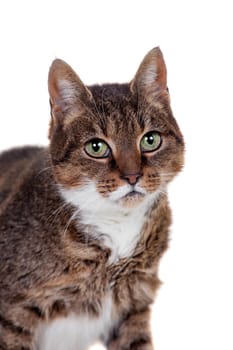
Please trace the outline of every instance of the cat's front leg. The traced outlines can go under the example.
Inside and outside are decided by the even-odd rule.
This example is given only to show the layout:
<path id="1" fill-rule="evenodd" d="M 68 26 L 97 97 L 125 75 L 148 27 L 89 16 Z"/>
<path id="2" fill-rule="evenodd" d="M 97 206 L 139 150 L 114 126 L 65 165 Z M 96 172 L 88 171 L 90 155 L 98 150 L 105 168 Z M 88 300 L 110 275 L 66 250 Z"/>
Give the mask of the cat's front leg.
<path id="1" fill-rule="evenodd" d="M 152 350 L 154 349 L 152 341 L 151 333 L 150 328 L 150 313 L 149 309 L 143 311 L 131 314 L 119 324 L 119 326 L 114 333 L 112 337 L 106 345 L 108 350 Z"/>

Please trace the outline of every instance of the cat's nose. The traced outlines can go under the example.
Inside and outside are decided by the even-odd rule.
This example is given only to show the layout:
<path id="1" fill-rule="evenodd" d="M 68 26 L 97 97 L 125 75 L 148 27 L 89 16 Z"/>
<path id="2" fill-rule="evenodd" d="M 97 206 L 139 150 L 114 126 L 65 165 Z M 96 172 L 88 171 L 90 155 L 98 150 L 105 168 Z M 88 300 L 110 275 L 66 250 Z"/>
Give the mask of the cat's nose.
<path id="1" fill-rule="evenodd" d="M 132 174 L 122 175 L 122 178 L 126 180 L 130 185 L 135 185 L 138 181 L 139 179 L 142 175 L 138 173 L 139 174 Z"/>

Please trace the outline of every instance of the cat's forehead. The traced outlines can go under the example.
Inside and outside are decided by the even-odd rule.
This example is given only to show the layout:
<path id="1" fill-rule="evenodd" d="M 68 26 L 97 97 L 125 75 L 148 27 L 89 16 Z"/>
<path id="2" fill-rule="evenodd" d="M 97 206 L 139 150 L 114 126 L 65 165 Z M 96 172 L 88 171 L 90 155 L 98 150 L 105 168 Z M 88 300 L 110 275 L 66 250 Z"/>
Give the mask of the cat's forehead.
<path id="1" fill-rule="evenodd" d="M 115 112 L 120 112 L 123 114 L 130 110 L 136 110 L 137 106 L 137 98 L 131 93 L 130 89 L 129 84 L 105 84 L 101 85 L 95 85 L 90 87 L 91 92 L 93 96 L 96 106 L 98 106 L 99 111 L 103 113 L 108 114 Z"/>
<path id="2" fill-rule="evenodd" d="M 137 95 L 131 93 L 130 84 L 107 84 L 92 86 L 90 88 L 94 100 L 93 109 L 93 113 L 95 116 L 96 123 L 100 125 L 100 127 L 116 134 L 122 134 L 126 133 L 131 135 L 140 133 L 145 129 L 161 124 L 162 117 L 160 111 L 162 111 L 163 107 L 160 103 L 157 103 L 152 106 L 147 103 L 139 103 Z"/>
<path id="3" fill-rule="evenodd" d="M 140 129 L 139 121 L 138 123 L 137 118 L 137 100 L 131 92 L 128 84 L 107 84 L 103 85 L 97 86 L 92 86 L 90 89 L 93 96 L 94 104 L 93 102 L 92 111 L 95 116 L 95 120 L 102 130 L 108 134 L 121 134 L 125 132 L 130 133 L 128 132 L 134 133 Z"/>

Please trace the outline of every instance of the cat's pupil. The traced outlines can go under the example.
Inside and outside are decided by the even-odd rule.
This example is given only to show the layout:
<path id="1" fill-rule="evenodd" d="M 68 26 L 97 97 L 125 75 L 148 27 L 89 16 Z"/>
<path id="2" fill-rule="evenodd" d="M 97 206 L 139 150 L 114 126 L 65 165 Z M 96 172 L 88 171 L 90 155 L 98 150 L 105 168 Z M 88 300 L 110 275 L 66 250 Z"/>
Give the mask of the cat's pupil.
<path id="1" fill-rule="evenodd" d="M 99 141 L 94 142 L 92 143 L 92 147 L 94 151 L 94 152 L 98 153 L 100 150 L 102 146 L 102 143 Z"/>
<path id="2" fill-rule="evenodd" d="M 149 145 L 153 145 L 154 141 L 154 137 L 153 134 L 150 134 L 146 137 L 146 141 Z"/>

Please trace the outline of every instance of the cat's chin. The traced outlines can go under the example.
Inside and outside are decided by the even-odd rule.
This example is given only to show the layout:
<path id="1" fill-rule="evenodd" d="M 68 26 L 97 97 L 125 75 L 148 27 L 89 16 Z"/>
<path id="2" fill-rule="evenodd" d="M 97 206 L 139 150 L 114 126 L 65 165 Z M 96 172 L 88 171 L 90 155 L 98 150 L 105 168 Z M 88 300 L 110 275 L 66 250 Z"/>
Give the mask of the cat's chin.
<path id="1" fill-rule="evenodd" d="M 145 198 L 145 194 L 135 191 L 131 191 L 133 192 L 130 192 L 118 200 L 119 204 L 124 206 L 125 207 L 129 208 L 134 207 L 141 203 Z"/>

